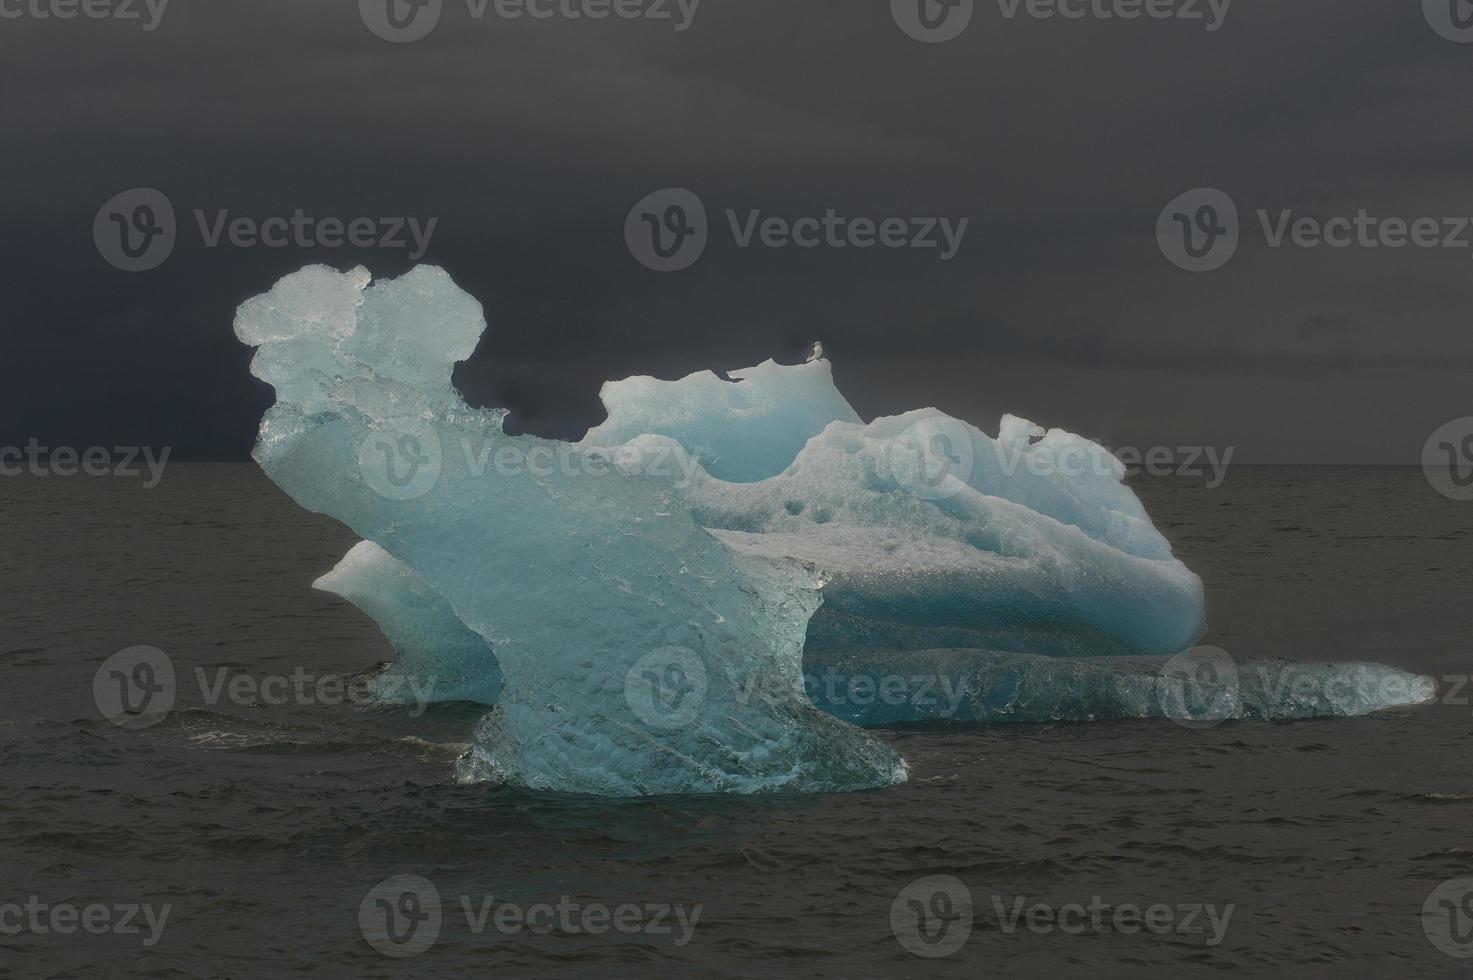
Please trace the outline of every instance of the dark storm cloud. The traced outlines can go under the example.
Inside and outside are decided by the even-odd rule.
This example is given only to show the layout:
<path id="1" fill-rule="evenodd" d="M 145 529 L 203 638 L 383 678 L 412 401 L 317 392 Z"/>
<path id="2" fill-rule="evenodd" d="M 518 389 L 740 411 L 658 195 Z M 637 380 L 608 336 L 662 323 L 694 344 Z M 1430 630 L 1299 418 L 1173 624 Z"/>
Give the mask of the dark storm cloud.
<path id="1" fill-rule="evenodd" d="M 0 206 L 0 325 L 14 372 L 0 404 L 8 441 L 175 444 L 182 455 L 242 457 L 269 395 L 246 375 L 249 354 L 229 333 L 234 305 L 309 261 L 396 274 L 411 265 L 403 249 L 205 247 L 192 214 L 437 217 L 428 256 L 485 303 L 492 330 L 457 377 L 474 400 L 511 405 L 515 424 L 566 436 L 597 420 L 602 379 L 797 358 L 814 337 L 824 338 L 846 390 L 866 416 L 935 404 L 989 427 L 1003 410 L 1123 440 L 1236 444 L 1245 460 L 1412 462 L 1437 424 L 1464 413 L 1473 355 L 1473 250 L 1270 247 L 1257 215 L 1472 216 L 1472 49 L 1438 38 L 1415 0 L 1235 0 L 1220 31 L 1183 21 L 1010 20 L 981 0 L 964 35 L 926 46 L 900 32 L 885 1 L 702 0 L 687 31 L 657 20 L 473 20 L 464 0 L 447 0 L 441 21 L 423 41 L 390 45 L 367 30 L 354 3 L 172 0 L 157 31 L 113 21 L 0 20 L 4 199 Z M 960 254 L 944 263 L 933 250 L 737 248 L 724 212 L 793 218 L 832 210 L 851 217 L 970 217 Z M 661 275 L 637 265 L 623 244 L 624 216 L 643 195 L 671 185 L 694 189 L 711 212 L 712 244 L 693 268 Z M 180 244 L 161 268 L 131 275 L 102 262 L 90 236 L 96 210 L 119 190 L 160 188 L 179 211 Z M 1243 238 L 1231 263 L 1194 275 L 1168 264 L 1155 242 L 1156 216 L 1176 194 L 1201 185 L 1223 188 L 1239 206 Z"/>

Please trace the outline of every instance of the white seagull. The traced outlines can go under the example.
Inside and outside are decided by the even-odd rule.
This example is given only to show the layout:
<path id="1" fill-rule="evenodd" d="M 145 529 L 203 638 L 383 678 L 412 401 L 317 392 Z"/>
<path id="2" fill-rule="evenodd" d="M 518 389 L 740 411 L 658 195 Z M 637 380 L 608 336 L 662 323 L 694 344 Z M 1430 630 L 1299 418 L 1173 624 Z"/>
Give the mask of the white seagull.
<path id="1" fill-rule="evenodd" d="M 824 350 L 821 341 L 815 341 L 804 363 L 810 363 L 824 358 Z"/>

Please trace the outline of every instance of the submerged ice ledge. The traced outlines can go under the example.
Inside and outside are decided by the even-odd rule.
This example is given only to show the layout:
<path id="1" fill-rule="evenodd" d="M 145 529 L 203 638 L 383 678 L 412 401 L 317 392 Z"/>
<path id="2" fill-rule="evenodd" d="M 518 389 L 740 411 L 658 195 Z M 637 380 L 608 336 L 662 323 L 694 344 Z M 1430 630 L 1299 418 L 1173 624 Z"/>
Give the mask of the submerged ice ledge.
<path id="1" fill-rule="evenodd" d="M 317 583 L 372 615 L 400 653 L 386 678 L 432 679 L 438 696 L 494 705 L 479 726 L 461 774 L 546 789 L 607 794 L 863 789 L 904 780 L 905 765 L 888 746 L 855 727 L 952 718 L 980 721 L 1151 716 L 1146 677 L 1115 657 L 1163 659 L 1193 645 L 1205 630 L 1201 581 L 1174 557 L 1107 452 L 1085 439 L 1005 416 L 996 439 L 931 408 L 864 424 L 834 386 L 826 360 L 787 368 L 769 362 L 722 379 L 706 371 L 675 382 L 636 377 L 604 386 L 609 418 L 575 445 L 503 433 L 503 411 L 469 408 L 450 382 L 454 363 L 469 356 L 485 327 L 480 305 L 433 266 L 372 286 L 367 272 L 308 267 L 240 307 L 235 331 L 257 350 L 251 371 L 276 387 L 277 401 L 264 417 L 254 456 L 274 481 L 305 507 L 340 519 L 366 540 Z M 813 693 L 804 674 L 862 664 L 869 673 L 973 676 L 976 689 L 940 715 L 921 702 L 863 711 Z M 1358 713 L 1387 705 L 1368 700 L 1300 706 L 1310 713 Z M 1249 692 L 1241 716 L 1280 716 Z M 1184 696 L 1223 700 L 1188 683 Z"/>
<path id="2" fill-rule="evenodd" d="M 801 669 L 804 694 L 818 709 L 861 727 L 946 723 L 1025 724 L 1161 718 L 1198 726 L 1234 720 L 1273 721 L 1356 716 L 1432 700 L 1437 692 L 1435 679 L 1376 664 L 1314 664 L 1282 660 L 1239 661 L 1219 648 L 1201 647 L 1173 657 L 1059 657 L 978 649 L 870 650 L 860 652 L 814 643 L 811 630 Z M 469 631 L 415 573 L 371 542 L 362 542 L 314 586 L 344 597 L 372 616 L 397 650 L 398 658 L 376 677 L 381 697 L 407 703 L 428 695 L 434 701 L 465 701 L 495 705 L 501 676 L 487 641 Z M 751 686 L 736 685 L 736 699 L 752 697 Z M 692 673 L 713 669 L 702 662 Z"/>
<path id="3" fill-rule="evenodd" d="M 1435 679 L 1375 664 L 1308 664 L 1282 660 L 1237 661 L 1220 649 L 1204 647 L 1170 658 L 1103 658 L 1069 659 L 974 650 L 936 650 L 909 664 L 910 673 L 897 672 L 907 661 L 891 657 L 840 657 L 806 665 L 805 683 L 815 705 L 860 726 L 942 723 L 1028 724 L 1136 719 L 1168 719 L 1189 727 L 1211 727 L 1227 721 L 1276 721 L 1365 715 L 1388 708 L 1423 703 L 1436 697 Z"/>

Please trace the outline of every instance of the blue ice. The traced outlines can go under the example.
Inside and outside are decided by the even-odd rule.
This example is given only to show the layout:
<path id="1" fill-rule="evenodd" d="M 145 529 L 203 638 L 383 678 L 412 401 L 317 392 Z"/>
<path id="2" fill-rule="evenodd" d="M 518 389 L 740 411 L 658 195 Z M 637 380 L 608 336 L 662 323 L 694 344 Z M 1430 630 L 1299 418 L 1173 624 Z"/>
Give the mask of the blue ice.
<path id="1" fill-rule="evenodd" d="M 1107 451 L 1083 438 L 1006 415 L 995 438 L 932 408 L 863 423 L 835 386 L 829 361 L 696 374 L 674 382 L 635 377 L 604 386 L 608 418 L 576 445 L 504 433 L 504 410 L 470 408 L 450 381 L 454 364 L 470 356 L 486 327 L 481 306 L 440 269 L 423 265 L 398 279 L 373 283 L 367 271 L 308 267 L 240 306 L 235 332 L 256 351 L 251 371 L 275 387 L 277 400 L 263 418 L 254 456 L 270 477 L 305 508 L 337 518 L 365 540 L 317 583 L 371 615 L 398 651 L 384 687 L 487 704 L 460 775 L 549 790 L 601 794 L 854 790 L 902 782 L 907 767 L 890 746 L 857 726 L 911 722 L 1081 719 L 1153 715 L 1149 665 L 1191 647 L 1205 632 L 1202 582 L 1173 555 Z M 815 693 L 814 675 L 889 677 L 893 696 L 878 708 Z M 966 676 L 976 688 L 942 711 L 925 698 L 900 698 L 893 677 Z M 1377 710 L 1371 702 L 1314 705 L 1288 717 Z M 1273 699 L 1251 694 L 1239 717 L 1275 717 Z"/>

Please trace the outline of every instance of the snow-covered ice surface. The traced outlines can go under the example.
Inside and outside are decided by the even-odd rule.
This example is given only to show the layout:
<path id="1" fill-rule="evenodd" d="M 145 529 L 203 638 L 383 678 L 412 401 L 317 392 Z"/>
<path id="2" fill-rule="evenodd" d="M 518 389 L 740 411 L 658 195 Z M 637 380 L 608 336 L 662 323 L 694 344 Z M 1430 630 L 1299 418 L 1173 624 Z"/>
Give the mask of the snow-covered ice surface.
<path id="1" fill-rule="evenodd" d="M 400 653 L 381 688 L 493 704 L 461 765 L 462 776 L 554 790 L 606 794 L 849 790 L 904 780 L 906 766 L 887 745 L 848 723 L 1075 720 L 1153 715 L 1267 718 L 1361 713 L 1425 698 L 1419 679 L 1370 665 L 1323 666 L 1282 684 L 1283 665 L 1243 670 L 1247 680 L 1224 687 L 1219 673 L 1173 675 L 1166 658 L 1193 645 L 1204 633 L 1202 582 L 1171 554 L 1110 455 L 1086 439 L 1004 416 L 997 439 L 931 408 L 864 424 L 834 386 L 828 361 L 785 367 L 770 362 L 721 378 L 706 372 L 673 382 L 637 377 L 604 386 L 609 418 L 575 445 L 503 433 L 504 411 L 469 408 L 451 383 L 453 365 L 471 354 L 485 326 L 481 306 L 434 266 L 373 285 L 367 272 L 311 266 L 240 307 L 236 335 L 258 349 L 251 370 L 276 388 L 277 402 L 264 417 L 254 456 L 270 477 L 303 506 L 341 520 L 366 540 L 317 583 L 372 615 Z M 959 677 L 949 696 L 919 697 L 923 678 Z M 1328 694 L 1333 679 L 1371 679 L 1353 694 Z"/>

